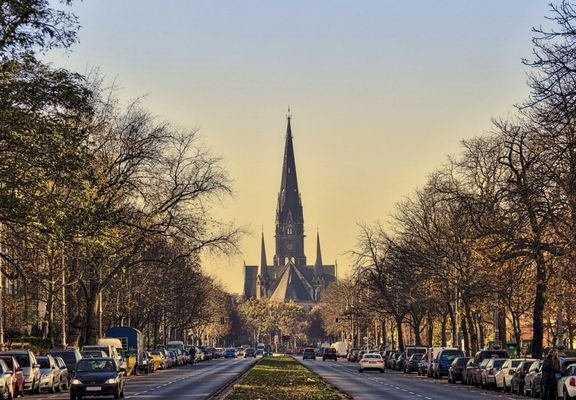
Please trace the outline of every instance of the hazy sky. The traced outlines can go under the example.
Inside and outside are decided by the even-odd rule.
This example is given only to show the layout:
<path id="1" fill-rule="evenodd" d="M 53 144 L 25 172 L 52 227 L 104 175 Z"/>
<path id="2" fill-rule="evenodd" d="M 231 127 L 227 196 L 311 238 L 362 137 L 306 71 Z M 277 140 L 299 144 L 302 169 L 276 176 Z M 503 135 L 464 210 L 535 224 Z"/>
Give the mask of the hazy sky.
<path id="1" fill-rule="evenodd" d="M 520 59 L 531 56 L 531 27 L 546 23 L 544 16 L 549 14 L 548 0 L 445 0 L 303 1 L 125 0 L 84 0 L 73 5 L 82 25 L 79 42 L 68 56 L 54 51 L 48 57 L 56 63 L 83 73 L 95 67 L 122 87 L 121 98 L 126 100 L 145 95 L 144 105 L 158 117 L 184 127 L 199 128 L 205 144 L 221 157 L 233 181 L 235 196 L 213 210 L 222 220 L 232 220 L 252 233 L 241 242 L 242 254 L 229 259 L 207 260 L 207 269 L 221 280 L 230 291 L 241 292 L 243 283 L 243 264 L 259 263 L 260 233 L 263 225 L 269 264 L 274 254 L 273 242 L 276 202 L 280 184 L 287 107 L 291 107 L 296 164 L 304 211 L 308 263 L 314 263 L 316 229 L 320 232 L 324 263 L 338 262 L 339 277 L 348 272 L 350 261 L 345 253 L 356 246 L 357 223 L 388 219 L 394 204 L 424 184 L 428 175 L 451 155 L 460 152 L 460 141 L 491 130 L 490 118 L 514 114 L 514 105 L 527 97 L 526 70 Z"/>

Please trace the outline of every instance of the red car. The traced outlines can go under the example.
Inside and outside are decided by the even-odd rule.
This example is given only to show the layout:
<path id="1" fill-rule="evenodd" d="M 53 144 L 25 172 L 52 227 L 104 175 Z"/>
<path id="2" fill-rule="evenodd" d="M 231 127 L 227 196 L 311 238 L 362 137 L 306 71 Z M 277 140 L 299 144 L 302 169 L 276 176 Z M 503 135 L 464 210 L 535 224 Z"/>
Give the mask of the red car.
<path id="1" fill-rule="evenodd" d="M 15 358 L 11 356 L 0 355 L 0 360 L 4 361 L 8 367 L 8 369 L 12 371 L 13 393 L 13 397 L 15 398 L 19 396 L 24 396 L 24 377 L 22 369 Z"/>

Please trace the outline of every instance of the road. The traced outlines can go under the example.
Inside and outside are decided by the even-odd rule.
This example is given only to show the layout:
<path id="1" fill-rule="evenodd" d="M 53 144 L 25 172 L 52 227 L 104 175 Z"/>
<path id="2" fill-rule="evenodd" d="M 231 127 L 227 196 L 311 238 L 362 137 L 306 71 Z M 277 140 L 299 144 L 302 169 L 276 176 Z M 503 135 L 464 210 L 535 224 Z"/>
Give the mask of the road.
<path id="1" fill-rule="evenodd" d="M 446 379 L 438 380 L 419 376 L 415 373 L 410 375 L 388 370 L 383 374 L 377 371 L 367 371 L 363 373 L 358 372 L 357 363 L 352 363 L 342 359 L 337 362 L 317 360 L 302 360 L 298 357 L 301 362 L 336 387 L 352 396 L 356 400 L 386 399 L 391 400 L 435 400 L 450 399 L 467 400 L 490 399 L 521 399 L 525 397 L 509 394 L 498 393 L 460 384 L 449 384 Z"/>
<path id="2" fill-rule="evenodd" d="M 152 374 L 129 377 L 126 382 L 125 397 L 129 399 L 175 399 L 184 398 L 194 400 L 208 398 L 223 386 L 251 367 L 257 360 L 240 358 L 229 360 L 220 359 L 202 362 L 189 366 L 178 367 L 163 371 L 158 371 Z M 60 393 L 35 395 L 31 396 L 27 395 L 23 397 L 39 400 L 47 399 L 58 400 L 69 399 L 69 391 Z"/>

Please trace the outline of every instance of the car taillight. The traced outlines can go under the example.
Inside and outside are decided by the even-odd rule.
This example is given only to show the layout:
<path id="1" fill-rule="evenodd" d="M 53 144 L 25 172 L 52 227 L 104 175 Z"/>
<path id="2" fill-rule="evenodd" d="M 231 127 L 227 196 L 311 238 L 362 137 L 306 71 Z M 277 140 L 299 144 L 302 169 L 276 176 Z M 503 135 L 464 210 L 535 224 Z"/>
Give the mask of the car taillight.
<path id="1" fill-rule="evenodd" d="M 360 361 L 363 363 L 366 363 L 370 361 L 366 359 L 364 359 Z"/>
<path id="2" fill-rule="evenodd" d="M 494 369 L 492 368 L 491 367 L 488 371 L 488 375 L 493 375 L 494 373 Z"/>
<path id="3" fill-rule="evenodd" d="M 576 386 L 576 378 L 574 377 L 570 377 L 568 380 L 568 385 L 571 386 Z"/>

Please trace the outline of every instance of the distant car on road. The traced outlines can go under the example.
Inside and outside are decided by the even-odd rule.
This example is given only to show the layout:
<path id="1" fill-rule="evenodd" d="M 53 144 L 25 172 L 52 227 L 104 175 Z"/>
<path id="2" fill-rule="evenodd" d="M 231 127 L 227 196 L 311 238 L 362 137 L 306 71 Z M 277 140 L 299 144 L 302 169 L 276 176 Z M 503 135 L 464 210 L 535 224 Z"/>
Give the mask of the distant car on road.
<path id="1" fill-rule="evenodd" d="M 313 348 L 305 348 L 303 352 L 302 357 L 303 360 L 308 359 L 316 360 L 316 354 Z"/>
<path id="2" fill-rule="evenodd" d="M 237 358 L 236 348 L 227 348 L 224 352 L 224 358 L 228 359 L 229 358 Z"/>
<path id="3" fill-rule="evenodd" d="M 324 361 L 328 359 L 333 359 L 331 360 L 337 361 L 337 350 L 334 348 L 325 348 L 322 356 L 322 360 Z"/>
<path id="4" fill-rule="evenodd" d="M 379 370 L 380 373 L 384 373 L 385 369 L 384 365 L 384 361 L 382 357 L 379 353 L 365 353 L 360 360 L 358 366 L 360 374 L 361 373 L 367 370 Z"/>
<path id="5" fill-rule="evenodd" d="M 256 353 L 255 349 L 251 348 L 248 348 L 244 350 L 244 356 L 245 358 L 250 357 L 256 357 Z"/>

